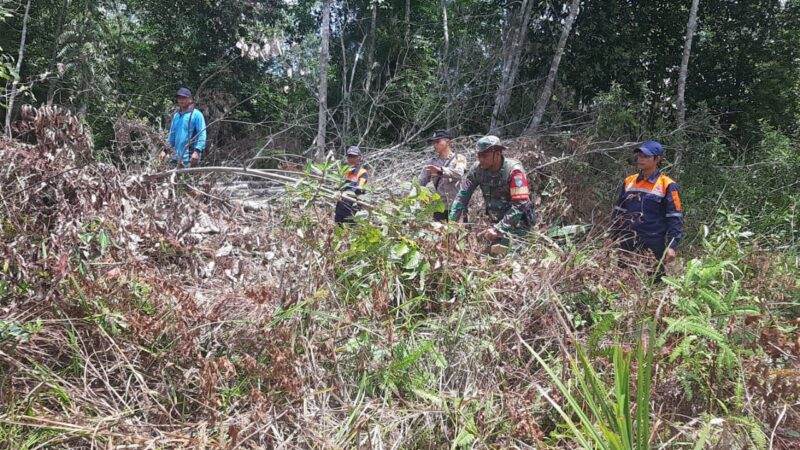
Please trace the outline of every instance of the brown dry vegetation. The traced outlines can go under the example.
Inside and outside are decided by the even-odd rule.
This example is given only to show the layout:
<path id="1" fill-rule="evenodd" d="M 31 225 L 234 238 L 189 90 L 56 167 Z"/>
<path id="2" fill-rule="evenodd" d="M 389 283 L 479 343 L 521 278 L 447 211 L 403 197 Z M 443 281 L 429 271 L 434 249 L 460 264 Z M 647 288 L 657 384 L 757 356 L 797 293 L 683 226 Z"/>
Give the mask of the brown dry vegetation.
<path id="1" fill-rule="evenodd" d="M 370 224 L 343 231 L 332 230 L 330 201 L 297 187 L 265 209 L 246 213 L 237 203 L 203 194 L 212 181 L 178 177 L 150 179 L 89 161 L 90 139 L 63 112 L 51 111 L 47 119 L 29 119 L 28 141 L 1 141 L 2 235 L 0 289 L 0 448 L 442 448 L 458 446 L 481 448 L 577 448 L 546 395 L 558 404 L 564 398 L 530 354 L 530 348 L 548 357 L 565 382 L 575 377 L 564 363 L 578 343 L 588 348 L 598 371 L 609 371 L 608 349 L 618 343 L 629 352 L 645 319 L 654 319 L 660 332 L 653 381 L 651 446 L 684 448 L 706 435 L 714 448 L 752 448 L 767 443 L 775 448 L 797 448 L 800 340 L 797 318 L 797 263 L 768 253 L 748 252 L 740 267 L 713 272 L 714 260 L 701 260 L 701 272 L 685 264 L 689 256 L 673 267 L 675 284 L 651 286 L 638 271 L 617 268 L 618 257 L 599 226 L 575 241 L 538 235 L 518 252 L 504 259 L 490 259 L 468 229 L 455 231 L 397 219 L 419 203 L 373 208 Z M 552 223 L 592 192 L 568 189 L 572 174 L 549 169 L 536 182 L 550 186 L 538 209 L 542 224 Z M 709 328 L 724 335 L 736 358 L 732 365 L 720 358 L 720 343 L 692 326 L 667 333 L 669 319 L 680 320 L 695 306 Z M 691 302 L 697 295 L 728 295 L 735 284 L 740 285 L 728 309 L 754 305 L 757 309 L 743 316 Z M 595 207 L 579 206 L 575 216 L 587 217 Z"/>

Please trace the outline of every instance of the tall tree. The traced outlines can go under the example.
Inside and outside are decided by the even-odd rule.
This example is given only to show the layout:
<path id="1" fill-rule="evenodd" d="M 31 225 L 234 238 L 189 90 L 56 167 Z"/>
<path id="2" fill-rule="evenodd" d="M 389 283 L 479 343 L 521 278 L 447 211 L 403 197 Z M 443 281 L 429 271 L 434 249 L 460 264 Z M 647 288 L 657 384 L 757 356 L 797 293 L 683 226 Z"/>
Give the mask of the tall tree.
<path id="1" fill-rule="evenodd" d="M 352 79 L 348 74 L 347 52 L 346 35 L 345 30 L 348 24 L 349 10 L 345 6 L 342 10 L 340 23 L 338 28 L 341 30 L 339 34 L 341 57 L 339 64 L 341 67 L 341 95 L 340 108 L 342 115 L 341 125 L 342 129 L 341 136 L 343 140 L 347 140 L 350 132 L 350 128 L 352 109 L 350 98 L 352 88 Z M 355 75 L 355 68 L 358 60 L 354 57 L 353 64 L 353 78 Z M 348 83 L 349 78 L 351 81 Z"/>
<path id="2" fill-rule="evenodd" d="M 323 0 L 321 32 L 321 42 L 319 58 L 319 83 L 318 87 L 319 103 L 319 113 L 316 142 L 317 148 L 316 155 L 316 159 L 320 161 L 325 158 L 326 136 L 326 130 L 328 114 L 327 101 L 328 75 L 329 48 L 330 32 L 330 0 Z"/>
<path id="3" fill-rule="evenodd" d="M 19 76 L 21 69 L 24 56 L 26 42 L 27 28 L 31 3 L 31 0 L 28 0 L 25 7 L 22 31 L 19 48 L 18 57 L 15 69 L 16 73 L 12 82 L 9 94 L 8 103 L 8 107 L 5 118 L 5 132 L 7 137 L 11 138 L 11 131 L 10 124 L 16 95 L 18 90 Z"/>
<path id="4" fill-rule="evenodd" d="M 526 131 L 527 134 L 532 134 L 537 131 L 541 123 L 547 105 L 552 94 L 553 87 L 555 82 L 560 62 L 563 55 L 572 26 L 579 13 L 580 0 L 572 0 L 569 9 L 569 14 L 563 26 L 562 31 L 549 71 L 545 84 L 535 108 L 531 121 Z"/>
<path id="5" fill-rule="evenodd" d="M 410 20 L 411 4 L 411 0 L 405 0 L 405 18 L 404 16 L 405 24 L 405 33 L 404 40 L 407 45 L 410 38 Z"/>
<path id="6" fill-rule="evenodd" d="M 677 99 L 676 103 L 677 109 L 677 123 L 679 127 L 683 126 L 685 119 L 685 92 L 689 61 L 690 57 L 693 37 L 695 33 L 697 22 L 697 15 L 699 4 L 699 0 L 692 0 L 686 33 L 677 89 Z"/>
<path id="7" fill-rule="evenodd" d="M 777 61 L 770 48 L 778 35 L 782 8 L 780 0 L 750 0 L 746 2 L 736 1 L 703 1 L 698 16 L 705 36 L 714 38 L 694 39 L 692 47 L 692 69 L 688 74 L 686 89 L 686 99 L 690 105 L 703 102 L 713 110 L 720 112 L 720 125 L 729 129 L 734 137 L 741 142 L 749 142 L 760 137 L 761 121 L 766 118 L 775 124 L 786 118 L 783 113 L 774 114 L 776 99 L 760 89 L 771 78 L 768 83 L 776 82 L 779 89 L 786 91 L 787 84 L 771 77 L 782 72 L 772 64 Z M 779 52 L 790 56 L 793 52 L 790 46 Z M 798 67 L 796 60 L 790 66 Z M 787 7 L 796 1 L 786 3 Z"/>
<path id="8" fill-rule="evenodd" d="M 449 27 L 448 22 L 447 7 L 446 0 L 441 0 L 442 22 L 444 45 L 444 49 L 443 56 L 444 66 L 446 69 L 446 61 L 449 53 L 450 39 Z"/>
<path id="9" fill-rule="evenodd" d="M 67 12 L 69 8 L 69 4 L 70 0 L 65 0 L 59 9 L 56 29 L 53 38 L 53 44 L 50 65 L 48 72 L 50 77 L 47 95 L 47 104 L 52 105 L 57 85 L 58 78 L 55 74 L 57 67 L 58 54 L 61 47 L 60 42 L 63 31 L 65 18 Z"/>
<path id="10" fill-rule="evenodd" d="M 450 49 L 450 34 L 448 22 L 447 7 L 446 0 L 441 0 L 442 22 L 444 46 L 443 55 L 441 62 L 441 75 L 447 94 L 447 103 L 445 113 L 447 129 L 451 127 L 451 114 L 452 94 L 450 85 L 448 61 Z"/>
<path id="11" fill-rule="evenodd" d="M 500 83 L 495 98 L 489 129 L 489 134 L 501 134 L 503 123 L 502 117 L 505 113 L 511 98 L 511 93 L 518 74 L 521 57 L 527 38 L 529 23 L 532 12 L 533 0 L 523 0 L 517 14 L 509 13 L 509 19 L 513 25 L 504 44 L 503 61 Z"/>
<path id="12" fill-rule="evenodd" d="M 373 67 L 375 63 L 376 45 L 376 32 L 377 22 L 378 0 L 373 0 L 371 3 L 371 7 L 370 11 L 371 15 L 370 26 L 368 34 L 369 38 L 366 69 L 365 93 L 369 94 L 371 88 L 372 80 Z"/>

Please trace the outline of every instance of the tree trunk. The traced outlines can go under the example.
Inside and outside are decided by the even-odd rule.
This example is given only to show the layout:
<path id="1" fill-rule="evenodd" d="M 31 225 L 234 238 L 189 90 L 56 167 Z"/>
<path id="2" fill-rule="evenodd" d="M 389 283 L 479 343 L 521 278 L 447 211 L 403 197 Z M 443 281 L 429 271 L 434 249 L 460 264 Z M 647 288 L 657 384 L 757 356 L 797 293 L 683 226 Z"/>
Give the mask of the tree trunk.
<path id="1" fill-rule="evenodd" d="M 325 159 L 326 138 L 326 130 L 328 114 L 327 101 L 328 77 L 329 44 L 330 36 L 330 0 L 323 0 L 323 12 L 321 30 L 321 45 L 319 63 L 319 106 L 318 129 L 316 141 L 317 147 L 316 158 L 319 162 Z"/>
<path id="2" fill-rule="evenodd" d="M 81 18 L 77 29 L 80 31 L 78 39 L 78 47 L 82 49 L 89 39 L 94 39 L 94 35 L 88 34 L 87 31 L 92 29 L 88 24 L 93 20 L 92 15 L 92 8 L 93 0 L 85 0 L 82 5 L 83 15 Z M 85 76 L 79 76 L 79 87 L 75 102 L 78 106 L 77 110 L 77 114 L 84 117 L 88 109 L 89 97 L 91 91 L 90 86 L 90 80 Z M 89 55 L 82 51 L 78 59 L 81 64 L 87 67 L 91 66 L 92 62 Z"/>
<path id="3" fill-rule="evenodd" d="M 502 118 L 505 113 L 511 98 L 511 93 L 517 76 L 523 48 L 527 41 L 527 37 L 529 22 L 533 7 L 533 1 L 529 0 L 523 0 L 522 5 L 520 7 L 518 19 L 508 36 L 508 40 L 507 49 L 504 53 L 503 67 L 501 74 L 501 80 L 497 92 L 491 118 L 489 134 L 501 134 L 501 130 L 503 126 Z"/>
<path id="4" fill-rule="evenodd" d="M 410 18 L 411 4 L 411 0 L 406 0 L 405 5 L 405 41 L 408 45 L 410 38 Z"/>
<path id="5" fill-rule="evenodd" d="M 441 0 L 441 6 L 443 19 L 443 28 L 444 48 L 444 52 L 443 63 L 446 68 L 446 63 L 449 52 L 449 34 L 448 21 L 446 0 Z"/>
<path id="6" fill-rule="evenodd" d="M 48 71 L 51 77 L 49 83 L 46 101 L 48 105 L 52 105 L 59 76 L 56 76 L 58 53 L 61 47 L 60 44 L 60 39 L 63 32 L 63 27 L 66 13 L 69 8 L 70 1 L 66 0 L 60 9 L 57 21 L 56 31 L 54 35 L 53 49 L 51 57 L 50 67 Z"/>
<path id="7" fill-rule="evenodd" d="M 543 118 L 546 107 L 550 99 L 557 75 L 559 65 L 565 49 L 567 40 L 570 34 L 572 26 L 579 13 L 580 4 L 580 0 L 572 0 L 569 10 L 569 14 L 563 27 L 562 31 L 549 71 L 545 84 L 540 97 L 536 105 L 532 119 L 526 131 L 526 134 L 532 134 L 537 131 Z"/>
<path id="8" fill-rule="evenodd" d="M 11 127 L 10 127 L 15 98 L 19 81 L 19 78 L 23 60 L 26 41 L 27 30 L 27 26 L 29 18 L 29 13 L 31 4 L 31 0 L 28 0 L 25 8 L 22 31 L 17 62 L 15 68 L 17 77 L 13 80 L 9 94 L 8 105 L 5 120 L 5 132 L 7 137 L 11 138 Z"/>
<path id="9" fill-rule="evenodd" d="M 372 2 L 371 11 L 371 19 L 369 33 L 369 41 L 367 59 L 367 69 L 365 86 L 365 91 L 368 95 L 370 91 L 372 82 L 372 76 L 375 54 L 376 31 L 377 15 L 377 2 L 376 0 Z"/>
<path id="10" fill-rule="evenodd" d="M 688 67 L 691 51 L 693 36 L 695 32 L 697 23 L 697 13 L 699 6 L 699 0 L 692 0 L 689 18 L 688 21 L 684 47 L 680 69 L 677 90 L 677 99 L 676 103 L 677 109 L 677 122 L 679 128 L 683 127 L 685 119 L 685 90 L 688 71 Z"/>
<path id="11" fill-rule="evenodd" d="M 449 34 L 447 10 L 446 0 L 441 0 L 442 18 L 444 45 L 443 55 L 440 68 L 443 82 L 447 95 L 448 102 L 445 108 L 446 127 L 449 129 L 451 126 L 451 119 L 450 112 L 452 104 L 452 97 L 448 73 L 449 71 L 448 63 L 449 49 Z"/>
<path id="12" fill-rule="evenodd" d="M 348 81 L 348 75 L 347 56 L 345 42 L 345 30 L 347 23 L 347 9 L 343 9 L 342 19 L 340 27 L 340 47 L 342 62 L 342 101 L 341 103 L 343 115 L 342 124 L 342 141 L 347 142 L 347 138 L 349 133 L 350 111 Z"/>

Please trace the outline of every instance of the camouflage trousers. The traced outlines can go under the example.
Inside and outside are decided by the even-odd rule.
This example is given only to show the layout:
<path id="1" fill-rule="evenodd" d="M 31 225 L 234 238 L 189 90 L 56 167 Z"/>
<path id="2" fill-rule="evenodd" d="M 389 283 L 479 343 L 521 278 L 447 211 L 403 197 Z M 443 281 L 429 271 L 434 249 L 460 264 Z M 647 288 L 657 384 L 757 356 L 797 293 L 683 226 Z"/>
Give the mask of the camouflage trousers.
<path id="1" fill-rule="evenodd" d="M 513 229 L 500 238 L 499 242 L 496 243 L 509 249 L 504 253 L 514 252 L 526 247 L 529 241 L 531 231 L 530 227 L 521 227 Z"/>

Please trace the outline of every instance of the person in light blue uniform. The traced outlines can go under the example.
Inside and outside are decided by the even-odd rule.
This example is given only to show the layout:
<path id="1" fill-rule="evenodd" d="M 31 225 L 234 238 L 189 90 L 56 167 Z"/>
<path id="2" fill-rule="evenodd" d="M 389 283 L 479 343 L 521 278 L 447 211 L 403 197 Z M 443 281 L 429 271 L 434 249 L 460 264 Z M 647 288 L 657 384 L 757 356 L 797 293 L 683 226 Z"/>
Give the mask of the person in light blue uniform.
<path id="1" fill-rule="evenodd" d="M 206 144 L 206 124 L 205 119 L 201 111 L 195 108 L 191 92 L 188 88 L 182 87 L 176 92 L 176 99 L 179 109 L 172 117 L 168 140 L 172 152 L 164 151 L 167 157 L 171 156 L 171 163 L 176 166 L 180 160 L 182 167 L 196 166 L 202 159 Z"/>

